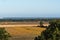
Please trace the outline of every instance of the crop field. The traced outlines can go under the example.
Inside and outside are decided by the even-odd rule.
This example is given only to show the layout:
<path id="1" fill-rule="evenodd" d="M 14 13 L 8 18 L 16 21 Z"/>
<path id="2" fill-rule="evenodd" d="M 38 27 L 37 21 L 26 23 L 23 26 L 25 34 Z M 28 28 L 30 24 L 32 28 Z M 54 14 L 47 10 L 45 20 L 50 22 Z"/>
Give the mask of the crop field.
<path id="1" fill-rule="evenodd" d="M 26 26 L 28 27 L 6 27 L 6 30 L 9 32 L 12 37 L 11 36 L 12 40 L 33 40 L 34 38 L 35 37 L 41 34 L 42 31 L 46 29 L 44 28 L 34 27 L 30 27 Z"/>
<path id="2" fill-rule="evenodd" d="M 36 23 L 32 24 L 34 23 L 30 24 L 32 23 L 28 24 L 29 23 L 25 24 L 16 24 L 10 25 L 12 24 L 3 25 L 5 24 L 1 25 L 0 23 L 0 27 L 5 27 L 6 31 L 9 32 L 12 37 L 11 36 L 10 40 L 34 40 L 35 37 L 41 34 L 41 32 L 45 30 L 47 28 L 41 28 L 36 26 L 40 25 Z"/>

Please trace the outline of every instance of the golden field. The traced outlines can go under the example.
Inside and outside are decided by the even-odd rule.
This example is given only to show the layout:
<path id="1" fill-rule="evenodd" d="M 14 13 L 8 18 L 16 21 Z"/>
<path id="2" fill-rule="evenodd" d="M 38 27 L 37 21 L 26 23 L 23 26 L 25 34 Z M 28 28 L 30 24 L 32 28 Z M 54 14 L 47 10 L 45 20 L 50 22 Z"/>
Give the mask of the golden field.
<path id="1" fill-rule="evenodd" d="M 32 26 L 30 27 L 26 26 L 28 27 L 6 27 L 6 29 L 10 34 L 12 36 L 12 40 L 33 40 L 34 38 L 35 37 L 41 34 L 42 31 L 46 29 L 45 28 L 33 27 Z"/>
<path id="2" fill-rule="evenodd" d="M 10 33 L 11 37 L 12 36 L 10 40 L 34 40 L 35 37 L 41 34 L 41 32 L 45 30 L 47 28 L 43 28 L 37 27 L 39 25 L 39 21 L 38 23 L 36 22 L 32 23 L 32 22 L 27 23 L 23 22 L 25 23 L 20 24 L 22 23 L 17 23 L 19 24 L 15 23 L 17 24 L 12 23 L 12 26 L 10 22 L 9 24 L 7 23 L 3 24 L 5 23 L 0 24 L 0 27 L 5 27 L 6 31 Z"/>

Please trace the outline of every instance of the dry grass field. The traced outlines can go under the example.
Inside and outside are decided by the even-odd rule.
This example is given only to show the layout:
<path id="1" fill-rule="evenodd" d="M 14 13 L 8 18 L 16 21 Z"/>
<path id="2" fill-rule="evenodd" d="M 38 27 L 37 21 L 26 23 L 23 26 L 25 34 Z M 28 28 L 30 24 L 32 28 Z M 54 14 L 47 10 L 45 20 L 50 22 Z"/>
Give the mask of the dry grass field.
<path id="1" fill-rule="evenodd" d="M 45 28 L 33 27 L 32 26 L 30 27 L 26 26 L 28 27 L 6 27 L 6 30 L 11 34 L 12 38 L 11 40 L 33 40 L 34 38 L 35 37 L 41 34 L 42 31 L 46 29 Z"/>
<path id="2" fill-rule="evenodd" d="M 12 26 L 10 22 L 9 25 L 7 22 L 6 25 L 2 23 L 2 25 L 0 22 L 0 27 L 6 27 L 4 28 L 8 31 L 6 32 L 9 32 L 11 36 L 12 36 L 10 40 L 34 40 L 35 37 L 41 34 L 41 32 L 45 30 L 47 28 L 44 28 L 36 27 L 40 24 L 38 23 L 29 23 L 23 24 L 25 23 L 20 24 L 22 23 L 16 24 L 11 23 L 13 24 Z"/>

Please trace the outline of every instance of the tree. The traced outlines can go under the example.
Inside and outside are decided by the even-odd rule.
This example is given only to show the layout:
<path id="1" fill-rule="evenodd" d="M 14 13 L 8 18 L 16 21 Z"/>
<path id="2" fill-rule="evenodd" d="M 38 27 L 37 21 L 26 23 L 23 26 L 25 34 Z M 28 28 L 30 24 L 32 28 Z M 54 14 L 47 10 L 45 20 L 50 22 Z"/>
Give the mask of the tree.
<path id="1" fill-rule="evenodd" d="M 6 28 L 0 28 L 0 40 L 8 40 L 9 38 L 10 37 L 11 37 L 9 33 L 4 29 Z"/>
<path id="2" fill-rule="evenodd" d="M 46 30 L 41 33 L 40 37 L 36 37 L 37 39 L 35 40 L 60 40 L 60 20 L 53 20 L 55 21 L 50 21 L 50 24 Z"/>
<path id="3" fill-rule="evenodd" d="M 43 23 L 44 22 L 40 21 L 40 25 L 42 28 L 43 24 Z"/>
<path id="4" fill-rule="evenodd" d="M 43 21 L 40 21 L 39 25 L 37 26 L 39 27 L 43 27 Z"/>

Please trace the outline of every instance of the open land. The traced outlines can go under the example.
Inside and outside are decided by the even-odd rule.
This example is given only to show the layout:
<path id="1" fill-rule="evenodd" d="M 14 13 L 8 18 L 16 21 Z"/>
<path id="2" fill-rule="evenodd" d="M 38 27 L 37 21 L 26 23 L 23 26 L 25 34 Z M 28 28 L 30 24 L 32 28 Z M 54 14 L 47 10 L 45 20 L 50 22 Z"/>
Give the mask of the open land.
<path id="1" fill-rule="evenodd" d="M 40 24 L 38 23 L 26 23 L 16 24 L 12 24 L 14 25 L 10 24 L 6 23 L 6 24 L 1 25 L 3 24 L 0 25 L 1 27 L 5 27 L 7 31 L 8 32 L 9 32 L 11 36 L 12 36 L 10 40 L 34 40 L 35 37 L 41 34 L 41 32 L 45 30 L 47 28 L 44 28 L 36 27 Z"/>

